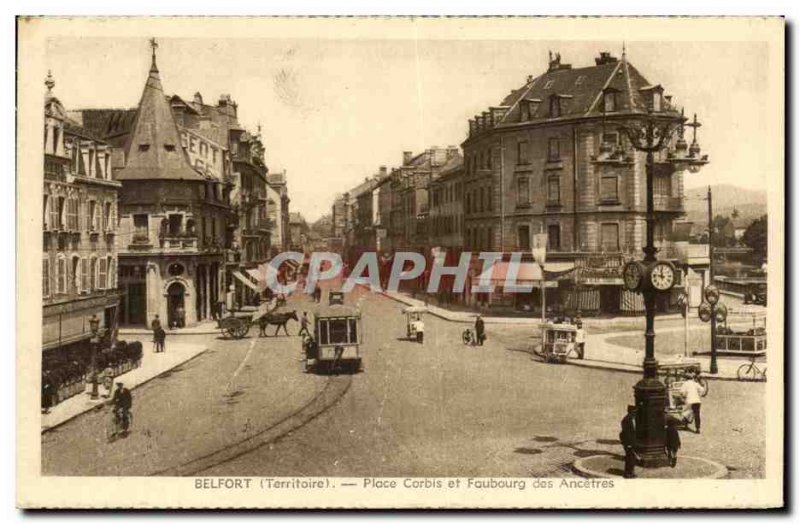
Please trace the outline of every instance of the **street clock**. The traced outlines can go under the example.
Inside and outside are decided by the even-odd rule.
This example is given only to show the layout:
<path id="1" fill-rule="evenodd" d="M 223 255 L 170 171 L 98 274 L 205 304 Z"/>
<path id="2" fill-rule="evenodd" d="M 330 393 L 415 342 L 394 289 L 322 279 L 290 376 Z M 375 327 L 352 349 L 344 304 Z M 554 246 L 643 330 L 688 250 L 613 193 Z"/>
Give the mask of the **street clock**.
<path id="1" fill-rule="evenodd" d="M 648 277 L 649 283 L 655 290 L 663 292 L 671 289 L 675 283 L 675 269 L 672 263 L 668 261 L 658 261 L 650 266 Z"/>
<path id="2" fill-rule="evenodd" d="M 641 289 L 646 271 L 645 270 L 645 266 L 641 262 L 635 261 L 630 261 L 624 266 L 622 274 L 623 274 L 623 283 L 625 288 L 630 291 L 636 291 Z"/>
<path id="3" fill-rule="evenodd" d="M 701 321 L 706 322 L 710 321 L 712 314 L 712 306 L 707 302 L 703 302 L 698 308 L 698 315 Z"/>
<path id="4" fill-rule="evenodd" d="M 715 285 L 710 285 L 705 288 L 704 295 L 707 302 L 713 306 L 719 301 L 720 295 L 719 289 Z"/>

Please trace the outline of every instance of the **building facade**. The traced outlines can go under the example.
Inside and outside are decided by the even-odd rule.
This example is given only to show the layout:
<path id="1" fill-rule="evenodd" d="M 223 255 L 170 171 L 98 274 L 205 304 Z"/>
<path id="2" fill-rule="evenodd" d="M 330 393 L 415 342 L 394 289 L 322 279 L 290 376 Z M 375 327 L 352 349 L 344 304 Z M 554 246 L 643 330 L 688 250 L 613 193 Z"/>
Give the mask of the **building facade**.
<path id="1" fill-rule="evenodd" d="M 682 122 L 682 114 L 660 85 L 651 85 L 624 56 L 620 60 L 604 52 L 595 61 L 595 66 L 576 68 L 561 63 L 560 55 L 552 56 L 546 73 L 529 79 L 497 105 L 470 119 L 468 137 L 462 144 L 465 158 L 464 189 L 464 243 L 470 250 L 516 251 L 529 252 L 535 234 L 546 236 L 548 261 L 563 263 L 552 270 L 558 273 L 575 268 L 551 296 L 554 304 L 585 311 L 636 312 L 643 309 L 640 296 L 622 290 L 620 270 L 626 260 L 640 257 L 645 238 L 646 200 L 645 155 L 633 148 L 618 126 L 657 113 L 664 121 Z M 687 154 L 685 140 L 680 151 L 673 149 L 657 154 L 654 178 L 656 220 L 656 241 L 665 258 L 675 258 L 678 250 L 670 241 L 674 223 L 683 213 L 683 173 L 670 161 L 675 154 Z M 700 154 L 696 141 L 687 153 Z"/>
<path id="2" fill-rule="evenodd" d="M 68 116 L 62 104 L 52 93 L 55 83 L 48 73 L 45 104 L 43 212 L 42 298 L 43 302 L 43 368 L 48 369 L 53 361 L 86 362 L 90 359 L 92 334 L 89 321 L 94 316 L 100 321 L 99 327 L 106 336 L 104 344 L 115 335 L 118 320 L 120 296 L 117 281 L 118 252 L 116 248 L 119 181 L 115 180 L 111 168 L 112 147 Z"/>
<path id="3" fill-rule="evenodd" d="M 130 133 L 127 138 L 124 166 L 116 174 L 123 186 L 120 193 L 119 278 L 121 287 L 125 290 L 122 318 L 127 325 L 148 325 L 157 315 L 170 326 L 185 326 L 213 316 L 217 304 L 225 291 L 225 262 L 226 226 L 230 216 L 230 186 L 206 165 L 192 165 L 161 83 L 154 52 L 151 67 Z M 197 136 L 187 132 L 188 144 L 193 144 Z"/>

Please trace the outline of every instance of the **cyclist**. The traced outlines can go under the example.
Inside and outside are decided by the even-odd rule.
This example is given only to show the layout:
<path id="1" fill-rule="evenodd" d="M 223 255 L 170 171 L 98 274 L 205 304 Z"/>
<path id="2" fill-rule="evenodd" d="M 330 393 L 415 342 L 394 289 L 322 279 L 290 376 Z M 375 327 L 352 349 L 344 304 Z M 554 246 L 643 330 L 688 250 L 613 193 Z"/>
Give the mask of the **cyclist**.
<path id="1" fill-rule="evenodd" d="M 118 427 L 122 427 L 123 431 L 127 430 L 128 423 L 130 419 L 129 413 L 132 406 L 132 396 L 129 389 L 125 388 L 123 382 L 116 382 L 117 389 L 114 392 L 112 399 L 115 422 Z"/>

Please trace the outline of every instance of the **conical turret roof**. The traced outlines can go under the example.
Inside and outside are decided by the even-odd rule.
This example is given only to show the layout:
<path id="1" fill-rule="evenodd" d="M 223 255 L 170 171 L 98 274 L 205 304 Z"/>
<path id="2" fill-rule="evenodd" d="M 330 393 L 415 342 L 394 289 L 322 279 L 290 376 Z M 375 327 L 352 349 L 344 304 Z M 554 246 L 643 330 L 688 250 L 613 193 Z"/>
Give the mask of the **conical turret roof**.
<path id="1" fill-rule="evenodd" d="M 154 49 L 151 66 L 138 108 L 133 130 L 127 145 L 127 159 L 125 167 L 116 175 L 118 180 L 154 180 L 158 179 L 181 180 L 205 180 L 205 178 L 191 167 L 184 151 L 173 115 L 164 94 L 156 62 Z"/>

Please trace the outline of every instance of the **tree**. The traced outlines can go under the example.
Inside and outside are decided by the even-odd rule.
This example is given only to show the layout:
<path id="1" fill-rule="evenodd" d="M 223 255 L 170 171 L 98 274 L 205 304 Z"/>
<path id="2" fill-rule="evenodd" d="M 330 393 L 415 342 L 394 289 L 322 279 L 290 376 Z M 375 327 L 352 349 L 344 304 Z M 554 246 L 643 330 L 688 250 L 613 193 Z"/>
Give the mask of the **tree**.
<path id="1" fill-rule="evenodd" d="M 767 257 L 767 214 L 752 222 L 745 231 L 742 237 L 742 242 L 753 250 L 753 259 L 759 265 L 765 261 Z"/>
<path id="2" fill-rule="evenodd" d="M 720 215 L 717 215 L 712 221 L 712 236 L 711 234 L 712 245 L 716 247 L 730 247 L 734 245 L 736 241 L 735 236 L 735 228 L 731 218 Z"/>

